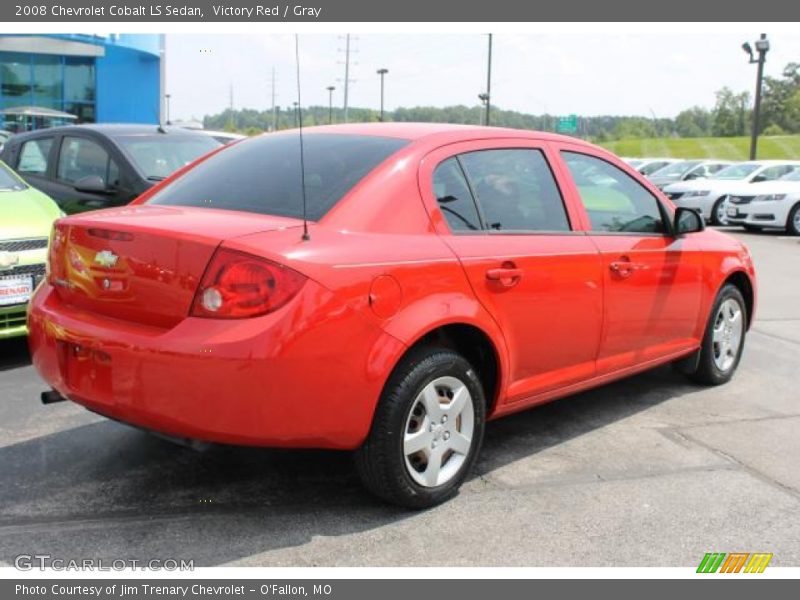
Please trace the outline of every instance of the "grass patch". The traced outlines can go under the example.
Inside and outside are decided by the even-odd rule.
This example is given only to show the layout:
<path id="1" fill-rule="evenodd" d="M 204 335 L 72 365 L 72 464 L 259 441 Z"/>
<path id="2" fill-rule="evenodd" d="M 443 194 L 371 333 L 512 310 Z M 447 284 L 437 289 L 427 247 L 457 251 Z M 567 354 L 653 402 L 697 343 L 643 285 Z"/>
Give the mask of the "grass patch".
<path id="1" fill-rule="evenodd" d="M 749 156 L 750 137 L 730 137 L 728 138 L 677 138 L 631 139 L 608 142 L 599 144 L 620 156 L 640 157 L 657 156 L 684 158 L 714 158 L 732 160 L 747 160 Z M 800 160 L 800 135 L 760 137 L 758 144 L 758 159 L 781 159 Z"/>

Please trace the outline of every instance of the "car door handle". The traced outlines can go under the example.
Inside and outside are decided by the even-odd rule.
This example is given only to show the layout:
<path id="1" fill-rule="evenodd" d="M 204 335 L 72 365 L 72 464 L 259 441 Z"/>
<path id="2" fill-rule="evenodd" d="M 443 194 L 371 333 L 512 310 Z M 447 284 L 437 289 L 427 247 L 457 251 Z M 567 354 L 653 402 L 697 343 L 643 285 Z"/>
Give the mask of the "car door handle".
<path id="1" fill-rule="evenodd" d="M 523 272 L 521 269 L 513 267 L 501 267 L 487 270 L 486 273 L 486 278 L 491 281 L 498 281 L 507 285 L 514 285 L 521 279 Z"/>
<path id="2" fill-rule="evenodd" d="M 644 263 L 638 263 L 627 261 L 613 261 L 609 264 L 609 268 L 614 272 L 622 276 L 630 276 L 634 271 L 641 270 L 645 270 L 650 267 Z"/>

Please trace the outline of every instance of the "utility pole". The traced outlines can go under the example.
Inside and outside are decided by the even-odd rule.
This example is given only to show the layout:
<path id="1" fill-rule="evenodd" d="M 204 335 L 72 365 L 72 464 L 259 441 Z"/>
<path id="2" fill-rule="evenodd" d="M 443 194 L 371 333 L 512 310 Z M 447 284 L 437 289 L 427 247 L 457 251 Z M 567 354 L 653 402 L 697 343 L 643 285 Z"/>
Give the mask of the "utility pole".
<path id="1" fill-rule="evenodd" d="M 492 40 L 493 36 L 490 32 L 488 35 L 488 50 L 487 73 L 487 81 L 485 107 L 485 125 L 490 126 L 491 89 L 491 80 L 492 58 Z"/>
<path id="2" fill-rule="evenodd" d="M 233 115 L 234 105 L 234 96 L 233 85 L 231 82 L 229 89 L 229 121 L 228 125 L 231 130 L 235 129 L 234 114 Z"/>
<path id="3" fill-rule="evenodd" d="M 171 94 L 165 94 L 166 104 L 166 123 L 167 125 L 171 125 L 170 114 L 170 104 Z"/>
<path id="4" fill-rule="evenodd" d="M 276 99 L 276 70 L 274 66 L 272 67 L 271 90 L 272 114 L 272 130 L 273 132 L 277 131 L 277 122 Z"/>
<path id="5" fill-rule="evenodd" d="M 329 124 L 332 124 L 332 99 L 333 91 L 337 88 L 334 88 L 336 87 L 331 85 L 326 88 L 329 93 Z"/>
<path id="6" fill-rule="evenodd" d="M 348 103 L 349 81 L 350 53 L 350 34 L 346 34 L 345 66 L 344 93 L 344 122 L 348 123 Z"/>
<path id="7" fill-rule="evenodd" d="M 766 35 L 762 33 L 759 39 L 755 43 L 756 50 L 758 54 L 757 60 L 753 54 L 753 50 L 750 44 L 746 42 L 742 45 L 743 50 L 749 54 L 749 64 L 757 63 L 757 78 L 752 128 L 750 151 L 750 160 L 755 160 L 757 155 L 757 146 L 759 130 L 761 98 L 763 83 L 763 71 L 766 58 L 766 53 L 770 50 L 770 45 Z"/>
<path id="8" fill-rule="evenodd" d="M 384 68 L 377 69 L 377 73 L 380 77 L 380 117 L 379 119 L 382 123 L 384 120 L 384 76 L 388 73 L 388 69 Z"/>

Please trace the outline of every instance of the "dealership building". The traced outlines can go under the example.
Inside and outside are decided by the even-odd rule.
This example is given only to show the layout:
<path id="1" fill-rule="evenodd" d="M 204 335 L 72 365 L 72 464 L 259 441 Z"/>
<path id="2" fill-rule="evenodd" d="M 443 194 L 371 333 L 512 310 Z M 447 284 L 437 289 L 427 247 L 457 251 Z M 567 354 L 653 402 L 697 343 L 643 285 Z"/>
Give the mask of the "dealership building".
<path id="1" fill-rule="evenodd" d="M 84 34 L 46 35 L 16 35 L 0 34 L 0 110 L 21 107 L 35 107 L 65 112 L 77 117 L 77 122 L 118 123 L 158 123 L 163 112 L 164 52 L 164 36 L 153 34 L 113 34 L 104 36 Z"/>

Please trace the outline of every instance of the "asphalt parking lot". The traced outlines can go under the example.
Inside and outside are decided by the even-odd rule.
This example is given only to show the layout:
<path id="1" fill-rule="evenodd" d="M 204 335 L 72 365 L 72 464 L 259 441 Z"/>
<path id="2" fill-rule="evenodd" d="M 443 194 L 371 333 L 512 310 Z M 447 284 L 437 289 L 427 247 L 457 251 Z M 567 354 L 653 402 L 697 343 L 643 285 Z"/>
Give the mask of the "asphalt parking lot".
<path id="1" fill-rule="evenodd" d="M 63 558 L 193 558 L 196 566 L 437 566 L 696 566 L 706 552 L 774 552 L 773 566 L 800 566 L 800 385 L 800 240 L 777 233 L 753 234 L 734 232 L 751 247 L 759 277 L 759 307 L 738 374 L 728 386 L 700 389 L 664 368 L 491 423 L 476 474 L 453 501 L 430 511 L 414 513 L 381 505 L 361 489 L 346 453 L 281 451 L 217 447 L 193 451 L 96 416 L 70 403 L 42 406 L 37 398 L 45 387 L 29 363 L 25 341 L 0 342 L 0 565 L 13 563 L 15 555 L 41 553 Z"/>

